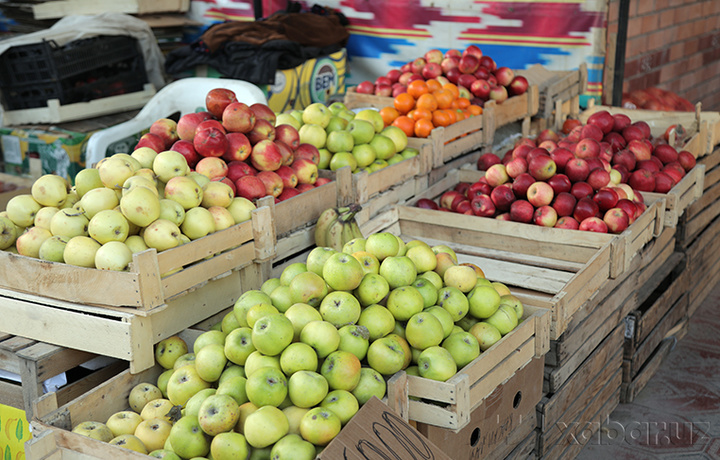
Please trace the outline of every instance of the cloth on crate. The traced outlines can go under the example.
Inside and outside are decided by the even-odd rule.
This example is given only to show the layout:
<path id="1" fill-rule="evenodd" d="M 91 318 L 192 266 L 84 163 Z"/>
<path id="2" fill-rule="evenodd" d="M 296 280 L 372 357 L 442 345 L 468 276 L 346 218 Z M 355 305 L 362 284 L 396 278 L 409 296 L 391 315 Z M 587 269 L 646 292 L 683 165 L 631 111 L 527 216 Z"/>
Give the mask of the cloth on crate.
<path id="1" fill-rule="evenodd" d="M 54 40 L 60 47 L 72 41 L 103 35 L 123 35 L 130 36 L 138 40 L 145 62 L 146 71 L 150 82 L 154 85 L 156 90 L 162 88 L 166 83 L 163 71 L 164 57 L 150 26 L 144 21 L 130 15 L 119 13 L 104 13 L 96 15 L 72 15 L 64 17 L 57 22 L 50 28 L 0 41 L 0 55 L 13 46 L 38 43 L 44 40 Z"/>
<path id="2" fill-rule="evenodd" d="M 249 22 L 227 22 L 212 26 L 195 42 L 190 45 L 173 50 L 166 56 L 165 69 L 168 74 L 177 76 L 200 65 L 206 65 L 215 69 L 224 76 L 247 81 L 259 85 L 272 84 L 277 70 L 294 68 L 308 60 L 338 51 L 346 45 L 349 35 L 340 17 L 334 14 L 324 15 L 309 13 L 279 13 L 261 21 Z"/>

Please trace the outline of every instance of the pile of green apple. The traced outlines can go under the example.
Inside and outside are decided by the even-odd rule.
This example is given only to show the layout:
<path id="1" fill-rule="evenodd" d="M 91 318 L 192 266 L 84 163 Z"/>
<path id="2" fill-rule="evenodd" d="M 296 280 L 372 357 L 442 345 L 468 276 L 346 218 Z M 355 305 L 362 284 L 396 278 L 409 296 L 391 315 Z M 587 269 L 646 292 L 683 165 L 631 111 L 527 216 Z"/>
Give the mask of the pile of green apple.
<path id="1" fill-rule="evenodd" d="M 318 169 L 329 169 L 334 171 L 348 165 L 354 173 L 363 170 L 372 172 L 417 155 L 418 150 L 407 146 L 407 135 L 397 126 L 386 126 L 380 113 L 375 109 L 363 109 L 356 112 L 349 109 L 341 102 L 333 102 L 328 106 L 322 103 L 314 103 L 302 110 L 295 110 L 277 115 L 276 125 L 289 124 L 298 130 L 301 143 L 311 144 L 319 150 L 320 157 L 318 165 Z"/>
<path id="2" fill-rule="evenodd" d="M 127 415 L 138 422 L 149 410 L 157 428 L 152 436 L 136 426 L 125 430 L 122 446 L 134 445 L 160 458 L 198 458 L 228 459 L 233 458 L 311 459 L 330 442 L 369 398 L 386 396 L 386 379 L 404 368 L 409 374 L 440 381 L 447 380 L 516 327 L 523 314 L 523 305 L 503 284 L 487 280 L 478 266 L 458 263 L 455 251 L 444 245 L 431 247 L 420 239 L 406 242 L 391 233 L 383 232 L 348 242 L 341 252 L 320 246 L 311 250 L 305 262 L 289 264 L 278 277 L 265 281 L 260 289 L 246 291 L 217 325 L 198 336 L 191 349 L 177 336 L 160 341 L 155 350 L 156 361 L 166 369 L 155 382 L 143 383 L 131 392 L 129 404 L 142 416 Z M 180 415 L 177 421 L 158 422 L 176 406 Z M 114 438 L 121 435 L 107 422 Z M 154 407 L 162 407 L 159 418 Z"/>
<path id="3" fill-rule="evenodd" d="M 96 167 L 82 170 L 77 174 L 72 188 L 65 178 L 51 174 L 43 175 L 32 184 L 31 193 L 14 196 L 0 215 L 0 249 L 39 259 L 84 267 L 113 270 L 126 270 L 134 254 L 154 247 L 159 253 L 250 219 L 256 204 L 246 198 L 236 197 L 230 186 L 190 169 L 183 155 L 174 151 L 155 152 L 150 149 L 140 149 L 130 154 L 118 153 L 99 162 Z"/>

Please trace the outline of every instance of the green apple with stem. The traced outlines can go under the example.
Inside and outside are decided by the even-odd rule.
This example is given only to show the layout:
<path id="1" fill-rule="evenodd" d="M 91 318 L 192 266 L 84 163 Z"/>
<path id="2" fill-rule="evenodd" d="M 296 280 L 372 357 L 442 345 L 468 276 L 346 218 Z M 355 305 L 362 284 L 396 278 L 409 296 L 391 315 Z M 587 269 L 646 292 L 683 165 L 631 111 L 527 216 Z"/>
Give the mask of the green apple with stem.
<path id="1" fill-rule="evenodd" d="M 324 399 L 328 392 L 328 382 L 325 377 L 315 371 L 301 370 L 292 374 L 288 380 L 288 394 L 294 406 L 305 408 L 310 408 L 316 406 Z"/>
<path id="2" fill-rule="evenodd" d="M 471 362 L 480 355 L 480 350 L 479 344 L 477 338 L 469 332 L 462 331 L 460 332 L 452 333 L 442 342 L 441 346 L 449 351 L 456 363 L 458 369 L 460 369 Z"/>
<path id="3" fill-rule="evenodd" d="M 332 323 L 322 320 L 320 321 L 311 321 L 304 326 L 300 334 L 300 341 L 310 346 L 316 351 L 318 358 L 325 358 L 331 353 L 338 349 L 340 341 L 340 336 L 338 330 Z"/>
<path id="4" fill-rule="evenodd" d="M 445 381 L 457 373 L 457 366 L 453 357 L 448 350 L 440 346 L 431 346 L 422 351 L 418 359 L 418 365 L 420 376 L 430 379 L 440 381 Z"/>
<path id="5" fill-rule="evenodd" d="M 284 349 L 280 356 L 280 365 L 283 372 L 286 376 L 290 377 L 296 372 L 303 370 L 312 371 L 317 371 L 318 367 L 318 359 L 317 354 L 314 349 L 307 344 L 300 342 L 294 342 Z"/>
<path id="6" fill-rule="evenodd" d="M 270 366 L 266 366 L 258 369 L 248 376 L 246 386 L 246 391 L 249 401 L 259 407 L 266 406 L 278 406 L 285 400 L 288 390 L 288 383 L 287 379 L 281 370 L 275 367 Z"/>
<path id="7" fill-rule="evenodd" d="M 337 328 L 350 324 L 356 323 L 360 316 L 361 312 L 361 306 L 359 301 L 352 293 L 338 290 L 331 292 L 325 296 L 320 305 L 319 310 L 323 320 L 331 323 Z M 353 260 L 352 256 L 344 255 Z"/>
<path id="8" fill-rule="evenodd" d="M 389 334 L 394 330 L 395 324 L 395 318 L 391 312 L 385 307 L 379 304 L 373 304 L 364 308 L 358 321 L 357 324 L 364 327 L 368 330 L 369 342 L 376 340 Z"/>
<path id="9" fill-rule="evenodd" d="M 338 331 L 340 335 L 340 342 L 338 350 L 349 352 L 355 355 L 360 360 L 365 358 L 369 344 L 369 331 L 365 326 L 354 324 L 349 324 L 341 327 Z"/>
<path id="10" fill-rule="evenodd" d="M 402 286 L 394 289 L 389 293 L 386 304 L 386 308 L 391 312 L 397 321 L 408 321 L 413 315 L 422 311 L 424 307 L 424 299 L 418 289 L 412 286 Z"/>
<path id="11" fill-rule="evenodd" d="M 263 354 L 269 356 L 275 356 L 280 354 L 293 340 L 294 331 L 292 322 L 284 315 L 280 313 L 276 313 L 258 319 L 253 326 L 252 333 L 252 341 L 256 349 Z"/>
<path id="12" fill-rule="evenodd" d="M 386 382 L 382 375 L 376 370 L 370 367 L 363 367 L 361 370 L 361 376 L 359 381 L 355 388 L 351 391 L 361 406 L 374 396 L 380 399 L 384 398 L 387 388 Z"/>

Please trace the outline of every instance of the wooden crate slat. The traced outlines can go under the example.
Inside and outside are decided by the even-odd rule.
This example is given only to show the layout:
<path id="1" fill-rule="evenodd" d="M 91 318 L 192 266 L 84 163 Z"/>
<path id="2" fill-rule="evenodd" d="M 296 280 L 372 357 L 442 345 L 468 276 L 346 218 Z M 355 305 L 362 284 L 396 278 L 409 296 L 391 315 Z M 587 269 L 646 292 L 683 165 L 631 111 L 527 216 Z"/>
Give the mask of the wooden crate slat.
<path id="1" fill-rule="evenodd" d="M 88 15 L 112 12 L 130 14 L 153 14 L 167 12 L 186 12 L 189 7 L 189 0 L 112 0 L 69 0 L 59 1 L 48 1 L 32 5 L 33 17 L 38 20 L 49 19 L 57 19 L 69 15 L 83 14 Z"/>

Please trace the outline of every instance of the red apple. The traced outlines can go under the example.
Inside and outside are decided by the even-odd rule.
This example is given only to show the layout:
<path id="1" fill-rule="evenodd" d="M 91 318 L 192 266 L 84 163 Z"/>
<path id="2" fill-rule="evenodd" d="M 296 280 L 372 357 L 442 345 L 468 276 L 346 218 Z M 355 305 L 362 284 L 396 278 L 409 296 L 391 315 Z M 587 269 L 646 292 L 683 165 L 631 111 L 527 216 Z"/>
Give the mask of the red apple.
<path id="1" fill-rule="evenodd" d="M 478 66 L 477 70 L 472 74 L 478 79 L 481 79 L 486 80 L 491 76 L 491 72 L 487 68 L 482 66 Z"/>
<path id="2" fill-rule="evenodd" d="M 458 67 L 457 67 L 449 69 L 446 73 L 445 71 L 445 76 L 451 83 L 456 84 L 458 83 L 458 80 L 461 75 L 464 75 L 460 71 Z"/>
<path id="3" fill-rule="evenodd" d="M 328 183 L 332 182 L 333 181 L 329 178 L 325 177 L 318 177 L 315 182 L 314 185 L 315 188 L 319 187 Z"/>
<path id="4" fill-rule="evenodd" d="M 574 128 L 583 126 L 580 120 L 572 118 L 567 118 L 563 123 L 562 130 L 563 134 L 569 134 Z"/>
<path id="5" fill-rule="evenodd" d="M 577 143 L 575 151 L 575 156 L 578 158 L 588 159 L 589 158 L 595 158 L 599 157 L 601 148 L 599 142 L 593 138 L 587 137 L 582 139 Z"/>
<path id="6" fill-rule="evenodd" d="M 282 124 L 275 127 L 275 139 L 283 142 L 287 145 L 293 150 L 297 149 L 300 143 L 298 130 L 294 126 L 285 124 Z"/>
<path id="7" fill-rule="evenodd" d="M 604 212 L 616 206 L 619 199 L 618 193 L 611 188 L 606 187 L 597 191 L 593 197 L 593 199 L 598 205 L 600 211 Z"/>
<path id="8" fill-rule="evenodd" d="M 623 114 L 613 114 L 613 131 L 620 133 L 633 122 L 631 120 L 627 115 Z"/>
<path id="9" fill-rule="evenodd" d="M 510 160 L 505 166 L 507 174 L 510 178 L 514 179 L 521 174 L 527 172 L 528 166 L 527 161 L 522 158 L 516 158 Z"/>
<path id="10" fill-rule="evenodd" d="M 654 161 L 650 160 L 643 160 L 637 162 L 637 169 L 644 169 L 654 173 L 660 171 L 661 167 Z"/>
<path id="11" fill-rule="evenodd" d="M 614 153 L 615 152 L 620 151 L 626 147 L 627 143 L 625 139 L 622 135 L 614 131 L 609 133 L 604 136 L 603 141 L 609 143 Z"/>
<path id="12" fill-rule="evenodd" d="M 541 147 L 535 147 L 528 152 L 525 158 L 528 163 L 529 164 L 535 157 L 540 156 L 550 157 L 550 154 L 545 148 Z"/>
<path id="13" fill-rule="evenodd" d="M 205 157 L 220 157 L 226 153 L 229 147 L 229 143 L 224 133 L 217 128 L 213 127 L 209 127 L 196 133 L 193 139 L 193 146 L 199 155 Z"/>
<path id="14" fill-rule="evenodd" d="M 294 154 L 293 150 L 282 141 L 274 140 L 275 143 L 280 151 L 282 158 L 282 165 L 286 165 L 288 166 L 292 164 L 294 160 Z"/>
<path id="15" fill-rule="evenodd" d="M 206 120 L 212 119 L 212 114 L 206 111 L 200 112 L 189 113 L 180 117 L 177 124 L 177 132 L 180 140 L 192 141 L 194 136 L 197 125 Z"/>
<path id="16" fill-rule="evenodd" d="M 595 140 L 599 142 L 604 138 L 604 134 L 598 126 L 590 124 L 587 124 L 581 127 L 580 134 L 580 139 L 590 138 Z"/>
<path id="17" fill-rule="evenodd" d="M 561 192 L 555 195 L 552 205 L 556 212 L 558 216 L 562 217 L 565 216 L 572 216 L 577 200 L 573 195 L 567 192 Z"/>
<path id="18" fill-rule="evenodd" d="M 455 57 L 446 57 L 440 62 L 441 70 L 442 68 L 442 73 L 446 75 L 449 70 L 457 68 L 459 63 L 459 58 Z"/>
<path id="19" fill-rule="evenodd" d="M 260 171 L 256 177 L 262 181 L 265 187 L 266 195 L 271 195 L 274 197 L 278 197 L 282 193 L 284 186 L 283 180 L 276 172 L 272 171 Z"/>
<path id="20" fill-rule="evenodd" d="M 628 183 L 634 190 L 641 191 L 653 192 L 655 189 L 655 179 L 652 172 L 643 169 L 639 169 L 632 172 L 628 181 Z"/>
<path id="21" fill-rule="evenodd" d="M 622 208 L 614 207 L 614 208 L 607 210 L 604 215 L 603 220 L 607 226 L 608 232 L 616 234 L 622 233 L 625 229 L 626 230 L 630 223 L 629 215 Z"/>
<path id="22" fill-rule="evenodd" d="M 536 181 L 529 186 L 527 190 L 527 201 L 536 207 L 550 205 L 554 197 L 554 192 L 552 188 L 548 183 L 541 181 Z"/>
<path id="23" fill-rule="evenodd" d="M 216 118 L 220 119 L 224 110 L 230 103 L 237 102 L 237 98 L 235 93 L 232 90 L 224 88 L 216 88 L 211 90 L 207 93 L 205 102 L 207 110 Z"/>
<path id="24" fill-rule="evenodd" d="M 566 166 L 568 162 L 574 158 L 574 153 L 567 149 L 562 147 L 558 147 L 551 152 L 550 155 L 556 165 L 558 171 L 564 172 Z"/>
<path id="25" fill-rule="evenodd" d="M 442 194 L 439 200 L 440 207 L 452 210 L 455 205 L 460 201 L 465 198 L 462 194 L 455 190 L 448 190 Z"/>
<path id="26" fill-rule="evenodd" d="M 514 147 L 512 151 L 512 158 L 522 158 L 527 159 L 527 154 L 535 148 L 535 145 L 530 145 L 526 143 L 521 143 Z"/>
<path id="27" fill-rule="evenodd" d="M 267 105 L 263 103 L 257 102 L 250 105 L 250 109 L 252 110 L 255 115 L 256 120 L 259 119 L 263 119 L 270 123 L 273 126 L 275 126 L 276 120 L 276 116 L 274 111 Z"/>
<path id="28" fill-rule="evenodd" d="M 589 197 L 591 198 L 594 194 L 594 190 L 588 183 L 583 181 L 578 182 L 574 183 L 570 192 L 577 200 L 579 200 L 585 197 Z"/>
<path id="29" fill-rule="evenodd" d="M 423 68 L 424 68 L 427 63 L 425 59 L 421 57 L 418 57 L 410 63 L 410 68 L 412 73 L 419 75 L 421 74 Z"/>
<path id="30" fill-rule="evenodd" d="M 485 217 L 491 217 L 495 216 L 496 212 L 496 208 L 490 196 L 485 194 L 481 194 L 474 197 L 471 201 L 471 207 L 473 212 L 476 216 Z"/>
<path id="31" fill-rule="evenodd" d="M 462 55 L 462 53 L 460 50 L 456 49 L 449 49 L 444 53 L 444 57 L 455 57 L 459 59 Z"/>
<path id="32" fill-rule="evenodd" d="M 457 85 L 467 89 L 469 90 L 472 86 L 472 85 L 476 80 L 476 78 L 471 74 L 462 74 L 458 77 L 457 81 Z"/>
<path id="33" fill-rule="evenodd" d="M 516 96 L 524 94 L 527 91 L 529 84 L 527 80 L 524 76 L 518 75 L 513 78 L 508 87 L 508 91 L 511 96 Z"/>
<path id="34" fill-rule="evenodd" d="M 469 89 L 475 97 L 485 100 L 489 99 L 491 88 L 487 80 L 483 79 L 477 79 L 473 81 Z"/>
<path id="35" fill-rule="evenodd" d="M 266 139 L 260 141 L 253 146 L 250 156 L 250 160 L 253 167 L 260 171 L 276 171 L 283 163 L 283 158 L 279 147 L 271 140 Z"/>
<path id="36" fill-rule="evenodd" d="M 651 148 L 647 144 L 641 140 L 635 139 L 629 141 L 627 145 L 627 149 L 631 151 L 635 156 L 637 161 L 648 160 L 651 158 L 652 152 Z"/>
<path id="37" fill-rule="evenodd" d="M 675 148 L 668 144 L 659 144 L 655 146 L 653 151 L 653 155 L 659 159 L 663 164 L 667 164 L 674 161 L 678 161 L 678 153 Z"/>
<path id="38" fill-rule="evenodd" d="M 491 166 L 495 164 L 500 164 L 501 162 L 500 158 L 496 154 L 492 153 L 484 153 L 478 158 L 477 165 L 477 169 L 481 171 L 486 171 Z"/>
<path id="39" fill-rule="evenodd" d="M 468 214 L 473 215 L 473 214 L 470 201 L 466 199 L 462 200 L 458 203 L 453 211 L 460 214 Z"/>
<path id="40" fill-rule="evenodd" d="M 440 64 L 436 62 L 428 62 L 423 68 L 421 74 L 426 80 L 430 79 L 434 79 L 443 74 L 443 70 Z"/>
<path id="41" fill-rule="evenodd" d="M 458 70 L 463 74 L 472 74 L 476 71 L 480 64 L 480 60 L 475 56 L 469 53 L 463 55 L 460 59 L 458 63 Z"/>
<path id="42" fill-rule="evenodd" d="M 493 187 L 496 187 L 509 181 L 509 177 L 506 170 L 505 166 L 501 164 L 495 164 L 488 168 L 485 174 L 485 178 L 488 184 Z"/>
<path id="43" fill-rule="evenodd" d="M 516 198 L 512 188 L 509 184 L 503 184 L 494 188 L 491 193 L 490 196 L 495 206 L 498 211 L 503 212 L 509 210 L 511 204 Z"/>
<path id="44" fill-rule="evenodd" d="M 648 123 L 644 121 L 640 120 L 635 122 L 631 125 L 638 127 L 642 131 L 643 135 L 644 138 L 649 139 L 652 137 L 651 129 Z"/>
<path id="45" fill-rule="evenodd" d="M 514 194 L 517 198 L 526 198 L 528 189 L 533 182 L 537 181 L 528 173 L 524 173 L 516 177 L 513 182 L 511 186 L 512 190 Z"/>
<path id="46" fill-rule="evenodd" d="M 301 193 L 298 189 L 289 187 L 284 187 L 282 192 L 277 198 L 278 200 L 283 201 L 298 195 Z"/>
<path id="47" fill-rule="evenodd" d="M 393 89 L 391 85 L 385 84 L 378 84 L 375 86 L 375 90 L 374 95 L 382 97 L 389 97 L 393 94 Z"/>
<path id="48" fill-rule="evenodd" d="M 252 175 L 247 175 L 241 177 L 235 181 L 237 196 L 243 197 L 250 200 L 255 200 L 266 195 L 265 185 L 260 179 Z"/>
<path id="49" fill-rule="evenodd" d="M 149 132 L 160 137 L 164 144 L 163 150 L 166 149 L 179 139 L 177 132 L 177 121 L 167 118 L 161 118 L 152 123 L 149 129 Z"/>
<path id="50" fill-rule="evenodd" d="M 563 216 L 558 218 L 555 228 L 565 229 L 578 230 L 579 228 L 579 223 L 571 216 Z"/>
<path id="51" fill-rule="evenodd" d="M 572 183 L 566 174 L 556 174 L 547 180 L 547 182 L 552 188 L 555 195 L 563 192 L 567 192 L 569 193 L 572 187 Z"/>
<path id="52" fill-rule="evenodd" d="M 192 142 L 185 140 L 178 140 L 171 146 L 169 150 L 175 151 L 180 153 L 184 156 L 189 167 L 193 170 L 197 163 L 202 157 L 197 153 Z"/>
<path id="53" fill-rule="evenodd" d="M 298 184 L 298 180 L 297 176 L 291 166 L 283 165 L 274 172 L 281 178 L 284 188 L 295 188 Z"/>
<path id="54" fill-rule="evenodd" d="M 546 180 L 553 176 L 557 172 L 557 167 L 555 163 L 549 155 L 536 155 L 528 163 L 528 172 L 537 180 Z"/>
<path id="55" fill-rule="evenodd" d="M 610 183 L 610 175 L 608 171 L 601 167 L 602 168 L 596 168 L 590 171 L 586 181 L 595 191 L 599 190 L 604 187 L 608 186 Z"/>
<path id="56" fill-rule="evenodd" d="M 479 65 L 485 67 L 491 72 L 496 71 L 494 70 L 498 67 L 497 66 L 495 62 L 490 56 L 484 55 L 480 57 L 479 56 L 480 63 L 479 61 Z"/>
<path id="57" fill-rule="evenodd" d="M 163 152 L 166 148 L 165 142 L 163 138 L 156 134 L 151 132 L 149 132 L 142 135 L 139 139 L 133 150 L 136 150 L 142 147 L 147 147 L 153 150 L 158 153 Z"/>
<path id="58" fill-rule="evenodd" d="M 296 159 L 300 158 L 304 158 L 309 160 L 318 166 L 320 159 L 320 155 L 318 149 L 314 145 L 306 143 L 301 143 L 294 152 L 294 156 Z"/>
<path id="59" fill-rule="evenodd" d="M 470 185 L 467 191 L 468 199 L 473 195 L 481 194 L 485 194 L 489 195 L 492 191 L 492 187 L 485 181 L 479 179 L 478 181 Z"/>
<path id="60" fill-rule="evenodd" d="M 385 76 L 378 76 L 374 83 L 377 88 L 378 85 L 382 85 L 391 86 L 393 82 L 392 81 L 389 77 Z"/>
<path id="61" fill-rule="evenodd" d="M 416 207 L 427 209 L 437 210 L 439 208 L 438 204 L 434 201 L 430 199 L 424 198 L 420 198 L 416 203 Z"/>
<path id="62" fill-rule="evenodd" d="M 373 83 L 367 80 L 362 82 L 357 85 L 355 90 L 357 93 L 364 94 L 373 94 L 375 89 Z"/>
<path id="63" fill-rule="evenodd" d="M 306 192 L 315 188 L 315 184 L 305 183 L 299 183 L 296 189 L 298 192 L 302 193 Z"/>
<path id="64" fill-rule="evenodd" d="M 252 151 L 252 147 L 249 140 L 243 133 L 232 132 L 225 135 L 228 142 L 228 147 L 226 151 L 222 156 L 222 158 L 229 162 L 232 161 L 243 161 L 247 159 Z"/>
<path id="65" fill-rule="evenodd" d="M 659 171 L 654 173 L 655 185 L 654 192 L 659 193 L 667 193 L 676 185 L 676 181 L 668 174 L 665 172 Z"/>
<path id="66" fill-rule="evenodd" d="M 631 124 L 622 129 L 621 133 L 622 135 L 628 143 L 633 140 L 640 140 L 644 138 L 644 133 L 642 129 L 635 125 Z"/>
<path id="67" fill-rule="evenodd" d="M 599 207 L 595 201 L 590 197 L 585 197 L 578 200 L 576 204 L 575 208 L 573 212 L 573 216 L 578 222 L 582 222 L 586 218 L 596 216 L 599 211 Z"/>
<path id="68" fill-rule="evenodd" d="M 588 163 L 586 160 L 580 158 L 576 158 L 571 160 L 565 165 L 564 171 L 572 183 L 584 181 L 586 180 L 589 174 L 590 170 Z"/>
<path id="69" fill-rule="evenodd" d="M 228 132 L 234 132 L 249 133 L 253 128 L 256 122 L 256 115 L 247 104 L 240 102 L 233 102 L 226 106 L 222 115 L 222 124 Z"/>
<path id="70" fill-rule="evenodd" d="M 625 167 L 627 171 L 631 171 L 635 170 L 637 164 L 637 160 L 634 154 L 630 150 L 624 149 L 617 152 L 613 155 L 612 164 L 618 166 L 616 165 L 621 165 Z"/>
<path id="71" fill-rule="evenodd" d="M 557 211 L 552 207 L 547 205 L 539 207 L 535 210 L 533 218 L 533 222 L 537 225 L 547 227 L 554 227 L 557 222 L 558 216 Z"/>
<path id="72" fill-rule="evenodd" d="M 243 161 L 229 161 L 228 164 L 228 168 L 227 177 L 235 182 L 241 177 L 248 175 L 256 175 L 257 171 L 250 165 Z"/>
<path id="73" fill-rule="evenodd" d="M 591 124 L 597 126 L 602 132 L 605 135 L 609 133 L 613 130 L 614 122 L 613 115 L 606 110 L 600 110 L 590 115 L 587 120 L 587 124 Z"/>
<path id="74" fill-rule="evenodd" d="M 483 54 L 480 48 L 476 45 L 469 45 L 465 48 L 466 49 L 462 51 L 461 56 L 470 54 L 474 56 L 479 59 L 483 56 Z"/>
<path id="75" fill-rule="evenodd" d="M 694 168 L 696 164 L 696 160 L 693 154 L 685 150 L 683 150 L 678 153 L 678 161 L 685 170 L 687 172 Z"/>
<path id="76" fill-rule="evenodd" d="M 558 148 L 557 143 L 554 141 L 548 139 L 543 141 L 539 143 L 538 147 L 546 150 L 551 153 L 556 149 Z"/>
<path id="77" fill-rule="evenodd" d="M 493 73 L 497 80 L 498 84 L 506 87 L 510 85 L 515 76 L 513 70 L 506 66 L 502 66 L 497 68 Z"/>
<path id="78" fill-rule="evenodd" d="M 309 184 L 314 185 L 318 177 L 318 172 L 317 165 L 308 159 L 302 158 L 296 158 L 291 166 L 298 178 L 299 185 L 296 187 L 299 188 L 303 184 Z"/>
<path id="79" fill-rule="evenodd" d="M 491 88 L 489 98 L 499 104 L 503 102 L 508 98 L 508 94 L 507 89 L 503 86 L 497 86 Z"/>
<path id="80" fill-rule="evenodd" d="M 616 205 L 616 207 L 621 209 L 625 211 L 628 216 L 629 220 L 629 224 L 632 224 L 635 220 L 636 216 L 638 213 L 638 208 L 635 202 L 628 199 L 620 199 Z"/>
<path id="81" fill-rule="evenodd" d="M 592 216 L 593 217 L 588 217 L 580 222 L 579 226 L 579 230 L 600 233 L 608 233 L 608 229 L 607 225 L 603 220 L 598 217 Z"/>
<path id="82" fill-rule="evenodd" d="M 517 222 L 525 223 L 529 223 L 532 221 L 535 209 L 531 203 L 525 200 L 516 200 L 511 204 L 510 209 L 510 220 Z"/>
<path id="83" fill-rule="evenodd" d="M 275 138 L 275 128 L 273 124 L 264 119 L 256 119 L 253 127 L 248 133 L 247 131 L 247 136 L 250 141 L 252 145 L 254 145 L 263 140 L 268 140 L 273 141 Z"/>

